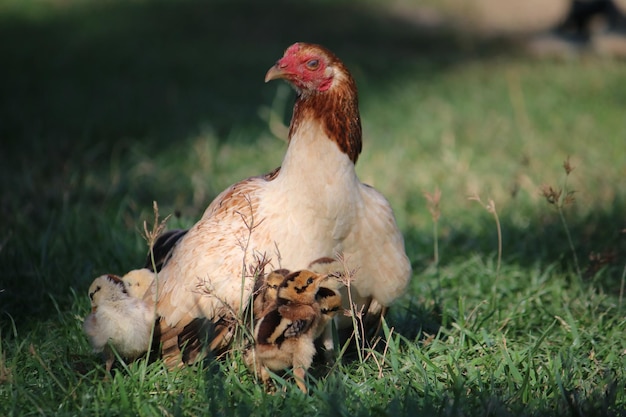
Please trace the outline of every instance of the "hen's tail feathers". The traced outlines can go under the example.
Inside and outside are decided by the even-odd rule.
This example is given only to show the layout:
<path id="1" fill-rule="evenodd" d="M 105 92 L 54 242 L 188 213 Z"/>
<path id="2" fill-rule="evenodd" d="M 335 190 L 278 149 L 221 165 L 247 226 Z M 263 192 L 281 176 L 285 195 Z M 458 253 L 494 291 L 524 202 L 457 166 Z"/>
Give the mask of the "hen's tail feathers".
<path id="1" fill-rule="evenodd" d="M 148 252 L 144 267 L 149 269 L 153 272 L 158 272 L 165 266 L 178 242 L 183 238 L 188 231 L 188 229 L 174 229 L 165 232 L 160 235 L 155 242 L 152 248 L 154 259 L 154 265 L 153 263 L 151 254 Z"/>
<path id="2" fill-rule="evenodd" d="M 155 339 L 154 344 L 161 344 L 156 349 L 160 349 L 160 353 L 167 368 L 172 369 L 183 366 L 182 355 L 178 341 L 178 337 L 183 329 L 175 327 L 169 327 L 162 317 L 158 322 L 155 331 Z"/>
<path id="3" fill-rule="evenodd" d="M 209 354 L 220 355 L 226 350 L 233 335 L 233 326 L 220 319 L 216 324 L 208 319 L 196 318 L 183 327 L 170 327 L 164 319 L 159 320 L 155 337 L 160 343 L 161 356 L 168 369 L 173 369 L 198 362 Z"/>

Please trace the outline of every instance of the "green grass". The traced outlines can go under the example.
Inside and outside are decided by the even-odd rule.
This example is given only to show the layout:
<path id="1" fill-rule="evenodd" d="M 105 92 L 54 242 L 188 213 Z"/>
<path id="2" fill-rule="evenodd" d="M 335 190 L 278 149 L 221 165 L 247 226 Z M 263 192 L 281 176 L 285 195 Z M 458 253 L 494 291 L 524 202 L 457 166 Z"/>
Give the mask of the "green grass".
<path id="1" fill-rule="evenodd" d="M 446 30 L 427 31 L 372 2 L 223 2 L 146 0 L 127 2 L 16 0 L 0 3 L 0 217 L 0 415 L 438 415 L 549 416 L 626 415 L 626 307 L 622 295 L 626 257 L 626 163 L 623 150 L 626 137 L 626 65 L 621 61 L 584 56 L 568 61 L 530 59 L 510 44 Z M 352 69 L 360 89 L 365 144 L 357 168 L 361 178 L 384 192 L 394 207 L 415 272 L 409 291 L 390 312 L 386 337 L 364 360 L 342 360 L 327 374 L 315 369 L 308 397 L 288 381 L 285 392 L 268 396 L 236 357 L 167 373 L 162 364 L 140 361 L 114 371 L 105 381 L 102 361 L 92 353 L 80 327 L 89 307 L 86 291 L 93 278 L 103 272 L 122 273 L 141 264 L 147 249 L 140 232 L 152 216 L 152 200 L 158 201 L 162 215 L 175 214 L 168 227 L 190 227 L 221 189 L 243 178 L 268 171 L 280 163 L 286 144 L 271 134 L 266 118 L 269 109 L 288 118 L 292 96 L 287 87 L 263 82 L 263 74 L 289 44 L 297 40 L 321 42 L 337 52 Z M 574 169 L 566 180 L 577 201 L 563 207 L 565 223 L 580 264 L 582 278 L 578 276 L 567 234 L 558 211 L 541 195 L 542 183 L 561 189 L 566 178 L 562 164 L 569 156 Z M 435 265 L 433 222 L 424 193 L 432 193 L 441 189 L 440 216 L 437 225 L 438 261 Z M 502 232 L 502 262 L 498 262 L 498 234 L 493 214 L 468 198 L 475 194 L 495 204 Z"/>

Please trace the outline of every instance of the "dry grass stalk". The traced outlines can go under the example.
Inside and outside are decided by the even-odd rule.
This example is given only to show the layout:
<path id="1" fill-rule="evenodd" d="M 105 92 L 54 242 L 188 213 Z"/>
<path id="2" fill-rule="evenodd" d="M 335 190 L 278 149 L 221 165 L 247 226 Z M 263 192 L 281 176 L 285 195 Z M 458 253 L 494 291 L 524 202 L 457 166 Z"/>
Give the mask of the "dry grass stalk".
<path id="1" fill-rule="evenodd" d="M 620 283 L 619 292 L 619 309 L 621 312 L 622 308 L 622 301 L 624 301 L 624 285 L 626 282 L 626 265 L 624 265 L 624 269 L 622 272 L 622 282 Z"/>
<path id="2" fill-rule="evenodd" d="M 338 253 L 335 258 L 342 266 L 344 272 L 338 276 L 338 278 L 346 288 L 348 296 L 349 310 L 345 310 L 344 314 L 352 319 L 353 330 L 352 335 L 346 342 L 344 349 L 347 347 L 353 336 L 355 339 L 356 348 L 360 363 L 364 363 L 364 355 L 366 348 L 366 343 L 364 319 L 364 306 L 358 309 L 356 303 L 353 299 L 352 294 L 351 284 L 354 279 L 357 270 L 348 268 L 348 260 L 343 253 Z"/>
<path id="3" fill-rule="evenodd" d="M 154 255 L 154 245 L 158 238 L 165 229 L 167 223 L 171 216 L 171 214 L 167 216 L 161 221 L 159 221 L 159 211 L 157 202 L 153 200 L 153 208 L 154 220 L 150 229 L 149 229 L 146 221 L 143 222 L 143 232 L 142 236 L 147 242 L 149 249 L 149 254 L 153 271 L 154 271 L 155 299 L 158 300 L 159 290 L 158 272 Z M 151 332 L 149 340 L 151 341 L 154 339 L 155 327 L 157 322 L 155 320 L 152 326 Z M 152 346 L 150 344 L 147 348 L 146 359 L 148 359 L 150 355 Z M 154 317 L 157 317 L 157 304 L 155 301 L 154 306 Z"/>
<path id="4" fill-rule="evenodd" d="M 561 188 L 552 187 L 551 185 L 543 184 L 541 187 L 541 193 L 548 203 L 556 208 L 558 214 L 565 232 L 572 254 L 575 266 L 576 272 L 580 282 L 582 282 L 582 275 L 576 251 L 567 222 L 565 218 L 564 211 L 564 207 L 571 205 L 575 202 L 574 192 L 576 191 L 568 189 L 568 178 L 575 168 L 572 166 L 569 155 L 563 163 L 563 168 L 565 172 L 565 177 Z"/>
<path id="5" fill-rule="evenodd" d="M 498 254 L 496 270 L 496 281 L 500 272 L 503 250 L 503 242 L 501 226 L 499 218 L 494 200 L 490 198 L 486 205 L 477 194 L 473 194 L 475 195 L 468 197 L 469 200 L 478 202 L 482 206 L 490 213 L 493 215 L 496 225 L 497 230 L 498 246 Z"/>
<path id="6" fill-rule="evenodd" d="M 159 211 L 157 202 L 153 200 L 153 205 L 154 221 L 152 225 L 151 229 L 149 229 L 146 221 L 144 219 L 143 226 L 143 232 L 142 236 L 146 241 L 148 245 L 150 252 L 151 260 L 154 268 L 156 271 L 156 268 L 153 251 L 154 244 L 165 229 L 167 223 L 171 216 L 171 214 L 167 216 L 161 221 L 159 223 Z"/>
<path id="7" fill-rule="evenodd" d="M 428 207 L 430 213 L 433 221 L 433 239 L 434 261 L 433 261 L 435 268 L 438 268 L 439 262 L 438 237 L 438 222 L 440 218 L 441 214 L 440 206 L 441 194 L 441 190 L 437 187 L 433 193 L 423 192 L 424 197 L 427 199 Z"/>

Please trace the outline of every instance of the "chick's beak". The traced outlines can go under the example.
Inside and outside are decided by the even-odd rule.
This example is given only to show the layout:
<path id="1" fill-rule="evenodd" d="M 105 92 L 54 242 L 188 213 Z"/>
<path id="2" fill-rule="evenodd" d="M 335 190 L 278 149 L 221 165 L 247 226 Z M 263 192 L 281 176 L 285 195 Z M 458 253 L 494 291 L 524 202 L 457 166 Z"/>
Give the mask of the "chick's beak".
<path id="1" fill-rule="evenodd" d="M 278 61 L 275 65 L 270 68 L 266 74 L 265 79 L 266 83 L 272 80 L 278 79 L 280 78 L 284 78 L 286 74 L 284 70 L 284 66 L 282 69 L 279 62 Z"/>

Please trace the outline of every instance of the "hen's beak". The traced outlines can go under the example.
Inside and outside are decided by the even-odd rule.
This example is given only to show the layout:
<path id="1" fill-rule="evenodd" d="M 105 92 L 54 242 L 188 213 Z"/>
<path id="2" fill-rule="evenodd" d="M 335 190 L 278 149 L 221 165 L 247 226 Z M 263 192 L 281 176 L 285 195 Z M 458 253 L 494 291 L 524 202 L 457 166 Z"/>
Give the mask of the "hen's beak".
<path id="1" fill-rule="evenodd" d="M 272 80 L 283 78 L 285 77 L 285 73 L 284 68 L 280 68 L 279 64 L 277 63 L 269 69 L 265 77 L 265 81 L 266 83 Z"/>

